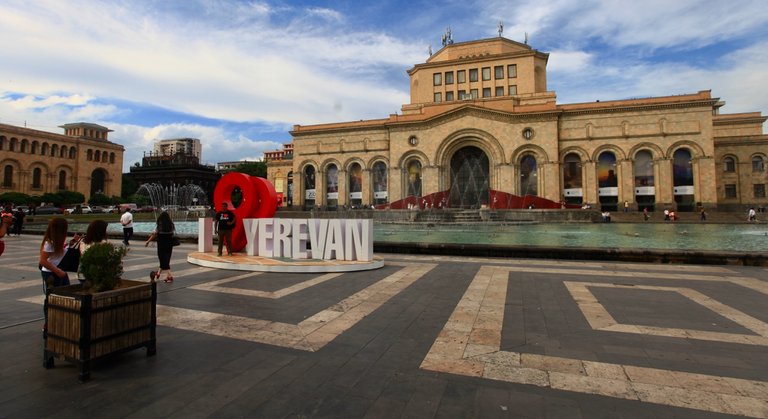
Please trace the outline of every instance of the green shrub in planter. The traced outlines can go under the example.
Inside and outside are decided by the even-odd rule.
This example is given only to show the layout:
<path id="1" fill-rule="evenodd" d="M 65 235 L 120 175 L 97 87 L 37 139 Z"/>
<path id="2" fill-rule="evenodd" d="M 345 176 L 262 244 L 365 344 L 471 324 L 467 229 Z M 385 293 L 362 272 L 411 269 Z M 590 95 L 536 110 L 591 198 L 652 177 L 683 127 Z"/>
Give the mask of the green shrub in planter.
<path id="1" fill-rule="evenodd" d="M 126 248 L 122 246 L 116 246 L 110 243 L 98 243 L 89 247 L 82 255 L 80 261 L 80 271 L 86 280 L 86 287 L 90 287 L 95 292 L 108 291 L 114 289 L 118 284 L 123 272 L 122 258 L 126 255 Z"/>

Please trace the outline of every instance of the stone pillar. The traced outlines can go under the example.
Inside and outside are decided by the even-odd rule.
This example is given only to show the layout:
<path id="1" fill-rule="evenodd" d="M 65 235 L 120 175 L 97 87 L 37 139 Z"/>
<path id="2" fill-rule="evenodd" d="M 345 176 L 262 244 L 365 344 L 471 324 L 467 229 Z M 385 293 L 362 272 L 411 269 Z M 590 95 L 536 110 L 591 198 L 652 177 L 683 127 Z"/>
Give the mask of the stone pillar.
<path id="1" fill-rule="evenodd" d="M 365 168 L 362 171 L 362 177 L 361 181 L 362 183 L 361 187 L 362 197 L 362 204 L 369 208 L 372 203 L 374 202 L 373 195 L 372 180 L 371 169 Z"/>
<path id="2" fill-rule="evenodd" d="M 638 207 L 635 201 L 634 190 L 634 172 L 633 174 L 634 162 L 630 159 L 624 159 L 620 161 L 620 170 L 618 170 L 619 202 L 619 212 L 624 210 L 623 204 L 625 200 L 630 203 L 630 209 L 636 211 Z"/>
<path id="3" fill-rule="evenodd" d="M 422 168 L 422 196 L 428 195 L 439 191 L 439 184 L 440 166 L 433 165 L 435 166 L 427 166 Z"/>
<path id="4" fill-rule="evenodd" d="M 553 161 L 555 162 L 546 162 L 542 164 L 542 170 L 538 170 L 539 182 L 540 188 L 539 196 L 549 199 L 556 202 L 559 202 L 563 199 L 559 181 L 560 178 L 559 173 L 560 166 L 559 162 Z"/>
<path id="5" fill-rule="evenodd" d="M 596 162 L 592 160 L 588 160 L 583 165 L 583 183 L 582 187 L 583 191 L 583 202 L 588 203 L 595 207 L 599 206 L 598 186 L 596 168 Z"/>
<path id="6" fill-rule="evenodd" d="M 665 208 L 675 208 L 675 203 L 673 193 L 673 183 L 672 168 L 673 160 L 670 158 L 661 158 L 654 161 L 654 171 L 656 194 L 656 208 L 661 211 Z"/>
<path id="7" fill-rule="evenodd" d="M 403 190 L 402 192 L 403 179 L 402 168 L 395 166 L 389 168 L 388 191 L 388 202 L 393 202 L 398 200 L 403 199 Z"/>
<path id="8" fill-rule="evenodd" d="M 338 173 L 338 196 L 339 194 L 338 202 L 338 206 L 349 205 L 350 202 L 348 189 L 348 181 L 349 181 L 346 170 L 339 169 L 337 173 Z"/>
<path id="9" fill-rule="evenodd" d="M 704 208 L 716 208 L 717 204 L 717 189 L 709 185 L 715 185 L 717 165 L 711 156 L 692 158 L 692 163 L 694 178 L 694 185 L 695 201 L 701 203 Z"/>

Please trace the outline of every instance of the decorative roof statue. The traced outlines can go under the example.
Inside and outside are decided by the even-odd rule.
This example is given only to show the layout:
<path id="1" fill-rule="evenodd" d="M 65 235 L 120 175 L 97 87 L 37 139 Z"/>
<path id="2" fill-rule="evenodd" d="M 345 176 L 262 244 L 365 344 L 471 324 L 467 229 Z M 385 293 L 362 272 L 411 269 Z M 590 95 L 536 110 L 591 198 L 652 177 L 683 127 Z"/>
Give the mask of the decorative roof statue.
<path id="1" fill-rule="evenodd" d="M 498 36 L 501 37 L 503 36 L 503 22 L 501 21 L 499 21 L 497 26 Z"/>

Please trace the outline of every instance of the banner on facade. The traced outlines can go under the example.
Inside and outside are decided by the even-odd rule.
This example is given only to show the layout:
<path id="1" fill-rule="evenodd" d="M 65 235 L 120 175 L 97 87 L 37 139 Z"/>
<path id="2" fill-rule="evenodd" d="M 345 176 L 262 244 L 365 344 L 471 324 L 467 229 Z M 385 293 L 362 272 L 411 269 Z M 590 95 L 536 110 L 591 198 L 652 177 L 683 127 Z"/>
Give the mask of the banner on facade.
<path id="1" fill-rule="evenodd" d="M 635 190 L 635 195 L 642 196 L 654 196 L 655 194 L 655 187 L 649 186 L 645 186 L 647 187 L 636 187 Z"/>

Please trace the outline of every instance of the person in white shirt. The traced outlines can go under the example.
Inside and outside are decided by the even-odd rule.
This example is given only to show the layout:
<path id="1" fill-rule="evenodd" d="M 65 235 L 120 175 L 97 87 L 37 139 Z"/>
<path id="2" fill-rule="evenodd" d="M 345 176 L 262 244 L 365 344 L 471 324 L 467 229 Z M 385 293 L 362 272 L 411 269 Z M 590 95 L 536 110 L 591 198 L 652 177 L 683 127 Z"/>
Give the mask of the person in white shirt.
<path id="1" fill-rule="evenodd" d="M 133 217 L 130 211 L 130 207 L 126 207 L 124 214 L 121 217 L 120 221 L 123 227 L 124 238 L 123 242 L 125 246 L 129 246 L 129 241 L 133 235 Z"/>

